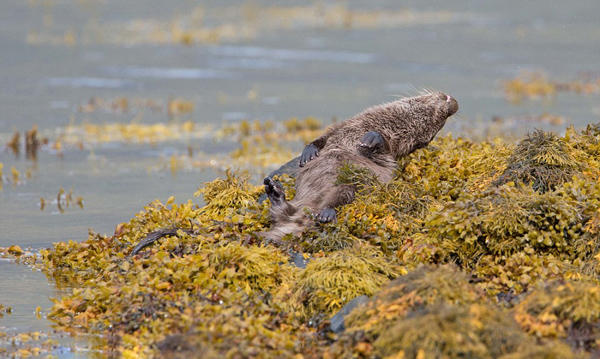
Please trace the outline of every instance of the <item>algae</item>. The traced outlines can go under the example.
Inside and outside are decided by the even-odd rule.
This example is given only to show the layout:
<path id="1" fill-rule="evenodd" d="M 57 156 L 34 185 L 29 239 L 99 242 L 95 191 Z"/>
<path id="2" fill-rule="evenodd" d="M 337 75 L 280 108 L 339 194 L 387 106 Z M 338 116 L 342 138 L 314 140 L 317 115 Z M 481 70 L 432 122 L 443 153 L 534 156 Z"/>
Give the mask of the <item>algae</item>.
<path id="1" fill-rule="evenodd" d="M 339 250 L 309 262 L 305 270 L 300 273 L 291 288 L 291 307 L 297 307 L 304 317 L 311 318 L 321 315 L 330 316 L 334 314 L 345 304 L 355 297 L 362 295 L 370 296 L 376 293 L 380 287 L 390 279 L 398 276 L 403 273 L 402 269 L 392 263 L 379 251 L 371 246 L 363 245 Z"/>
<path id="2" fill-rule="evenodd" d="M 558 337 L 563 338 L 574 348 L 598 352 L 600 341 L 600 331 L 597 324 L 600 318 L 600 286 L 596 280 L 556 280 L 543 284 L 539 284 L 535 291 L 533 291 L 520 303 L 515 307 L 515 317 L 525 331 L 537 337 L 546 338 Z"/>
<path id="3" fill-rule="evenodd" d="M 382 185 L 367 174 L 346 165 L 338 180 L 358 186 L 356 201 L 339 209 L 338 223 L 309 226 L 300 236 L 287 238 L 281 247 L 263 243 L 259 233 L 269 228 L 269 201 L 257 201 L 264 189 L 252 184 L 250 174 L 229 170 L 221 177 L 198 188 L 204 204 L 153 201 L 129 221 L 118 225 L 110 237 L 92 232 L 84 242 L 60 242 L 35 256 L 27 251 L 1 249 L 2 255 L 37 267 L 70 294 L 55 299 L 49 315 L 60 329 L 75 333 L 100 333 L 107 339 L 104 352 L 125 357 L 264 357 L 455 358 L 588 357 L 598 351 L 600 256 L 600 186 L 599 180 L 600 129 L 594 124 L 581 132 L 569 127 L 563 136 L 536 131 L 515 145 L 496 140 L 479 142 L 445 136 L 401 161 L 394 180 Z M 328 319 L 356 296 L 370 295 L 370 302 L 353 310 L 345 319 L 346 330 L 336 335 L 328 331 Z M 230 130 L 242 138 L 271 136 L 269 124 L 245 123 Z M 168 227 L 171 233 L 133 256 L 130 250 L 148 234 Z M 294 197 L 294 177 L 284 175 L 279 178 L 289 197 Z M 295 131 L 313 131 L 313 124 L 293 121 L 288 126 Z M 292 264 L 296 256 L 310 258 L 304 270 Z"/>
<path id="4" fill-rule="evenodd" d="M 536 343 L 536 339 L 523 332 L 507 310 L 492 304 L 477 287 L 470 282 L 468 276 L 451 266 L 430 267 L 420 266 L 405 276 L 393 281 L 374 296 L 370 302 L 349 314 L 347 331 L 342 336 L 353 338 L 354 332 L 362 331 L 372 347 L 372 357 L 429 358 L 500 358 L 527 350 L 536 350 L 541 357 L 571 358 L 575 356 L 568 345 L 555 341 L 549 341 L 543 346 Z M 331 352 L 340 357 L 351 357 L 357 354 L 358 345 L 341 347 L 337 342 L 330 347 Z M 343 343 L 349 340 L 339 340 Z"/>
<path id="5" fill-rule="evenodd" d="M 581 76 L 577 79 L 571 81 L 565 82 L 549 79 L 546 73 L 539 72 L 522 72 L 517 78 L 504 82 L 503 86 L 506 99 L 513 103 L 520 103 L 526 100 L 536 100 L 553 101 L 557 96 L 559 92 L 573 92 L 579 94 L 596 94 L 600 92 L 600 80 L 592 76 Z"/>
<path id="6" fill-rule="evenodd" d="M 574 152 L 568 148 L 569 144 L 555 134 L 537 130 L 532 134 L 528 134 L 526 138 L 518 143 L 511 156 L 508 160 L 508 166 L 504 172 L 494 183 L 496 185 L 504 184 L 511 181 L 531 184 L 534 190 L 545 192 L 554 188 L 558 185 L 569 181 L 573 176 L 580 175 L 580 166 L 572 154 Z"/>

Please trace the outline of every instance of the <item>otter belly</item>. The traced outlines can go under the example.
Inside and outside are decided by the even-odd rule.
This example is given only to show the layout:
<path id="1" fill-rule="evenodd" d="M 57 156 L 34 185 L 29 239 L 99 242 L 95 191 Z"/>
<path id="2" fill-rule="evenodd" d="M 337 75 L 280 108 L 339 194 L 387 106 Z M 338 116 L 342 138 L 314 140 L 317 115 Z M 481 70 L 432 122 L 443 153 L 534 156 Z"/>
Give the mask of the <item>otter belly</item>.
<path id="1" fill-rule="evenodd" d="M 311 161 L 300 171 L 296 184 L 296 195 L 294 199 L 291 203 L 298 208 L 307 208 L 314 213 L 328 207 L 332 203 L 336 203 L 336 196 L 339 194 L 337 182 L 340 168 L 346 163 L 350 163 L 354 166 L 367 169 L 373 173 L 382 184 L 392 180 L 396 162 L 391 155 L 387 154 L 378 155 L 377 162 L 358 153 L 357 149 L 350 149 L 332 148 L 321 152 L 318 157 Z"/>

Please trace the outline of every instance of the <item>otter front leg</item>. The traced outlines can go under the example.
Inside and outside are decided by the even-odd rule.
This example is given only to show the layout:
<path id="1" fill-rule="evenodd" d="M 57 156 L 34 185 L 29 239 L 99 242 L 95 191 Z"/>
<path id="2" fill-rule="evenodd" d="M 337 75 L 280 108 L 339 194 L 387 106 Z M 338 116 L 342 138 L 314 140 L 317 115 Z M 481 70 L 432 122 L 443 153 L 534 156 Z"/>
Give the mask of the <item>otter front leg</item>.
<path id="1" fill-rule="evenodd" d="M 354 185 L 340 185 L 342 186 L 337 186 L 337 190 L 334 196 L 332 197 L 333 199 L 328 205 L 317 214 L 316 218 L 320 223 L 336 222 L 336 210 L 333 208 L 354 202 L 356 189 Z"/>
<path id="2" fill-rule="evenodd" d="M 371 157 L 375 153 L 383 151 L 389 151 L 389 145 L 387 141 L 383 137 L 381 134 L 375 131 L 368 131 L 362 138 L 359 143 L 359 152 L 363 155 L 367 157 Z"/>
<path id="3" fill-rule="evenodd" d="M 299 167 L 303 167 L 310 161 L 319 156 L 319 152 L 325 145 L 327 141 L 328 135 L 326 134 L 309 143 L 304 149 L 300 157 Z"/>
<path id="4" fill-rule="evenodd" d="M 300 160 L 299 167 L 304 167 L 306 163 L 315 158 L 319 155 L 319 150 L 313 143 L 309 143 L 304 149 L 301 155 Z"/>

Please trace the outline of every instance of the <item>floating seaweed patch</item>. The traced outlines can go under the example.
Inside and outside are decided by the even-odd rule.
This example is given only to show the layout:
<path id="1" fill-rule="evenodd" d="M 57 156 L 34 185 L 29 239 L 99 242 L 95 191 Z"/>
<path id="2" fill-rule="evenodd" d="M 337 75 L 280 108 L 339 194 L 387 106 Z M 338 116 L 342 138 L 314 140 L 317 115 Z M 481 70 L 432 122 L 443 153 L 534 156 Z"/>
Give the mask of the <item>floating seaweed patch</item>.
<path id="1" fill-rule="evenodd" d="M 50 201 L 47 200 L 42 197 L 40 200 L 39 205 L 41 210 L 44 210 L 48 204 L 55 204 L 60 213 L 64 213 L 66 209 L 70 208 L 70 207 L 75 205 L 82 209 L 84 208 L 84 201 L 82 196 L 73 197 L 73 187 L 67 192 L 61 187 L 58 192 L 56 198 Z"/>
<path id="2" fill-rule="evenodd" d="M 6 143 L 6 147 L 10 152 L 14 153 L 17 158 L 24 147 L 27 160 L 37 161 L 37 155 L 41 145 L 46 145 L 50 142 L 47 138 L 43 137 L 40 138 L 38 132 L 37 125 L 34 124 L 30 130 L 25 132 L 25 136 L 21 142 L 21 136 L 19 131 L 17 129 L 13 135 L 8 143 Z"/>
<path id="3" fill-rule="evenodd" d="M 20 152 L 20 132 L 16 130 L 10 141 L 6 144 L 7 148 L 11 150 L 16 156 L 18 156 Z"/>
<path id="4" fill-rule="evenodd" d="M 37 125 L 33 125 L 32 129 L 26 132 L 25 139 L 26 156 L 28 160 L 37 160 L 37 155 L 40 144 L 38 137 Z"/>
<path id="5" fill-rule="evenodd" d="M 0 192 L 3 188 L 3 183 L 9 183 L 13 186 L 18 186 L 26 184 L 28 179 L 31 179 L 32 175 L 32 171 L 30 169 L 23 173 L 16 168 L 15 166 L 11 166 L 10 175 L 4 175 L 2 171 L 4 166 L 0 161 Z"/>
<path id="6" fill-rule="evenodd" d="M 211 155 L 199 153 L 189 157 L 189 153 L 178 155 L 159 165 L 160 169 L 193 169 L 210 167 L 225 171 L 228 168 L 237 168 L 265 175 L 264 170 L 270 171 L 294 156 L 290 146 L 295 144 L 299 147 L 321 132 L 321 122 L 313 118 L 309 117 L 301 120 L 294 118 L 288 120 L 279 125 L 271 121 L 249 121 L 245 120 L 235 124 L 225 126 L 215 132 L 215 141 L 234 143 L 235 148 L 225 155 Z"/>
<path id="7" fill-rule="evenodd" d="M 13 358 L 25 358 L 39 356 L 52 353 L 58 341 L 51 339 L 47 333 L 39 332 L 27 332 L 29 333 L 8 334 L 0 335 L 0 354 L 6 357 Z"/>
<path id="8" fill-rule="evenodd" d="M 103 112 L 117 114 L 122 114 L 141 111 L 148 109 L 154 112 L 166 112 L 169 106 L 165 106 L 164 101 L 154 99 L 142 98 L 136 98 L 118 97 L 110 99 L 104 98 L 97 96 L 92 96 L 87 102 L 77 106 L 77 112 L 84 113 L 90 113 Z M 193 111 L 193 103 L 179 99 L 172 99 L 175 101 L 186 103 Z"/>
<path id="9" fill-rule="evenodd" d="M 254 39 L 275 32 L 296 29 L 338 30 L 357 29 L 402 28 L 430 24 L 444 24 L 465 21 L 474 15 L 444 11 L 421 11 L 407 8 L 380 10 L 368 10 L 350 7 L 345 3 L 324 4 L 318 3 L 301 6 L 261 6 L 251 2 L 245 2 L 239 6 L 194 6 L 185 14 L 176 14 L 166 20 L 149 18 L 126 19 L 118 22 L 103 23 L 91 20 L 81 22 L 85 26 L 75 29 L 57 29 L 47 25 L 38 30 L 30 30 L 25 39 L 28 44 L 37 45 L 48 44 L 56 46 L 73 46 L 81 42 L 97 42 L 121 45 L 157 44 L 179 44 L 187 46 L 200 45 L 215 45 Z M 372 55 L 333 53 L 324 55 L 326 59 L 331 58 L 346 62 L 365 62 L 371 60 Z M 42 21 L 47 22 L 51 15 L 44 15 Z"/>
<path id="10" fill-rule="evenodd" d="M 506 125 L 519 125 L 525 123 L 535 123 L 557 125 L 562 125 L 571 121 L 560 115 L 555 115 L 547 113 L 544 113 L 540 115 L 527 115 L 512 117 L 504 118 L 496 116 L 492 120 L 494 123 Z"/>
<path id="11" fill-rule="evenodd" d="M 194 102 L 179 98 L 169 98 L 165 105 L 164 101 L 141 98 L 137 98 L 129 99 L 125 97 L 119 97 L 111 99 L 106 99 L 98 96 L 94 96 L 89 99 L 87 103 L 78 106 L 77 111 L 81 113 L 94 113 L 99 111 L 116 114 L 123 114 L 133 112 L 140 112 L 146 109 L 156 112 L 162 112 L 167 114 L 170 120 L 178 115 L 185 114 L 193 112 L 195 107 Z"/>
<path id="12" fill-rule="evenodd" d="M 88 102 L 77 107 L 77 111 L 83 113 L 93 113 L 98 111 L 101 109 L 107 112 L 116 113 L 127 113 L 130 107 L 128 99 L 124 97 L 116 98 L 108 101 L 99 97 L 95 96 L 90 98 Z"/>
<path id="13" fill-rule="evenodd" d="M 309 142 L 323 130 L 323 126 L 321 121 L 313 117 L 307 117 L 303 119 L 293 118 L 286 120 L 280 125 L 275 124 L 274 122 L 269 120 L 262 122 L 244 120 L 236 124 L 228 125 L 217 131 L 215 135 L 217 139 L 228 139 L 234 136 L 239 140 L 251 138 L 259 139 L 276 142 L 281 141 L 296 141 L 301 140 L 304 142 Z"/>
<path id="14" fill-rule="evenodd" d="M 170 98 L 167 104 L 167 112 L 170 118 L 179 115 L 193 112 L 195 107 L 194 103 L 190 101 L 185 100 L 176 98 Z"/>
<path id="15" fill-rule="evenodd" d="M 93 152 L 95 146 L 113 142 L 132 143 L 145 143 L 156 144 L 167 141 L 204 139 L 213 133 L 216 141 L 229 142 L 233 148 L 227 155 L 196 153 L 190 145 L 184 152 L 161 158 L 159 164 L 148 170 L 167 170 L 173 173 L 183 170 L 195 170 L 205 168 L 214 168 L 225 171 L 228 167 L 235 167 L 256 172 L 275 167 L 276 165 L 287 161 L 292 155 L 290 144 L 297 143 L 299 147 L 310 138 L 314 137 L 320 132 L 321 122 L 313 118 L 297 119 L 293 118 L 276 126 L 272 121 L 260 122 L 243 121 L 237 124 L 225 126 L 214 133 L 205 126 L 199 126 L 193 121 L 146 124 L 140 122 L 141 118 L 135 119 L 128 123 L 107 123 L 100 125 L 87 122 L 76 124 L 73 118 L 69 125 L 57 131 L 59 134 L 52 144 L 52 148 L 59 152 L 66 146 L 74 146 L 79 149 L 88 148 Z"/>
<path id="16" fill-rule="evenodd" d="M 130 123 L 126 124 L 120 123 L 110 123 L 99 125 L 90 123 L 74 124 L 69 125 L 61 131 L 60 138 L 62 143 L 75 145 L 84 144 L 97 144 L 117 142 L 148 143 L 156 143 L 186 138 L 200 138 L 205 137 L 206 133 L 195 128 L 194 122 L 188 121 L 181 123 L 168 123 L 144 124 L 134 120 Z"/>
<path id="17" fill-rule="evenodd" d="M 547 75 L 541 72 L 526 72 L 514 79 L 504 82 L 504 91 L 506 99 L 513 103 L 519 103 L 526 99 L 542 99 L 548 101 L 554 100 L 559 92 L 573 92 L 579 94 L 596 94 L 600 92 L 600 79 L 591 77 L 582 78 L 568 82 L 562 82 L 548 79 Z"/>
<path id="18" fill-rule="evenodd" d="M 11 307 L 7 307 L 1 304 L 0 305 L 0 318 L 1 318 L 6 314 L 10 314 L 12 313 L 12 309 Z"/>

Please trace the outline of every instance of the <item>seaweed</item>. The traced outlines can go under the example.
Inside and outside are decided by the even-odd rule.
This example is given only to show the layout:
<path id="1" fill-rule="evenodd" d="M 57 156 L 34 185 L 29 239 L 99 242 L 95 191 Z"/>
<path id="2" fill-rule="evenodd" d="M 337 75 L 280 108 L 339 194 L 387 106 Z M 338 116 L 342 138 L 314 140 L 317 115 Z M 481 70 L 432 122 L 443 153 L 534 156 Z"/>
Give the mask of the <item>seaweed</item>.
<path id="1" fill-rule="evenodd" d="M 357 187 L 356 201 L 339 209 L 337 223 L 316 224 L 278 248 L 263 242 L 259 234 L 269 227 L 269 201 L 258 201 L 264 189 L 253 184 L 249 173 L 231 170 L 199 188 L 204 204 L 153 201 L 128 222 L 118 224 L 112 236 L 90 232 L 87 241 L 58 243 L 36 255 L 19 248 L 0 249 L 2 255 L 39 268 L 67 293 L 56 299 L 48 315 L 60 330 L 102 334 L 105 352 L 126 357 L 185 357 L 199 354 L 207 357 L 324 358 L 347 357 L 372 358 L 390 357 L 557 358 L 585 357 L 599 352 L 597 297 L 600 274 L 600 129 L 590 126 L 582 132 L 569 127 L 563 137 L 537 130 L 515 145 L 499 141 L 475 142 L 445 135 L 400 161 L 394 180 L 381 185 L 369 173 L 344 165 L 338 180 Z M 355 297 L 366 295 L 370 300 L 344 316 L 345 331 L 331 333 L 328 319 Z M 240 139 L 251 137 L 269 138 L 270 125 L 248 122 L 232 129 Z M 294 176 L 283 175 L 278 178 L 290 198 L 294 196 Z M 311 123 L 289 122 L 294 131 L 313 131 Z M 133 254 L 134 244 L 157 233 L 161 234 Z M 294 265 L 299 257 L 308 262 L 303 269 Z"/>
<path id="2" fill-rule="evenodd" d="M 567 142 L 559 138 L 556 134 L 545 132 L 537 129 L 534 133 L 528 134 L 526 138 L 519 142 L 508 160 L 508 165 L 504 173 L 493 183 L 496 185 L 501 185 L 511 181 L 529 184 L 537 191 L 544 192 L 554 189 L 559 185 L 569 181 L 573 176 L 581 175 L 581 169 L 578 161 L 574 158 Z"/>
<path id="3" fill-rule="evenodd" d="M 226 172 L 226 179 L 217 179 L 209 183 L 205 183 L 205 187 L 198 189 L 194 196 L 202 194 L 206 204 L 203 209 L 209 217 L 217 220 L 221 219 L 228 213 L 228 209 L 239 207 L 246 207 L 255 202 L 261 189 L 248 183 L 249 175 L 245 174 L 240 176 L 228 169 Z"/>
<path id="4" fill-rule="evenodd" d="M 600 319 L 600 284 L 596 281 L 555 280 L 539 285 L 520 303 L 515 307 L 515 317 L 526 332 L 541 338 L 564 338 L 573 348 L 597 352 L 600 348 L 600 329 L 597 324 Z"/>
<path id="5" fill-rule="evenodd" d="M 559 92 L 573 92 L 579 94 L 595 94 L 600 92 L 600 80 L 595 76 L 580 76 L 580 78 L 567 82 L 563 82 L 549 79 L 545 73 L 539 72 L 524 72 L 516 78 L 509 81 L 505 81 L 503 85 L 506 99 L 514 104 L 520 103 L 527 99 L 542 99 L 546 101 L 551 101 L 555 100 Z"/>
<path id="6" fill-rule="evenodd" d="M 339 341 L 329 349 L 338 355 L 349 357 L 360 353 L 361 344 L 371 346 L 373 357 L 440 358 L 498 358 L 528 350 L 535 350 L 548 357 L 567 358 L 574 356 L 569 347 L 563 343 L 548 341 L 549 345 L 539 346 L 534 338 L 526 335 L 507 311 L 492 304 L 477 287 L 470 283 L 467 276 L 451 266 L 434 267 L 420 266 L 405 276 L 391 282 L 372 298 L 370 302 L 352 312 L 347 319 L 347 330 Z M 353 346 L 340 347 L 337 343 L 346 343 L 356 337 L 357 332 L 364 332 L 361 340 L 354 339 Z"/>
<path id="7" fill-rule="evenodd" d="M 358 245 L 337 251 L 319 258 L 313 259 L 299 275 L 292 288 L 291 305 L 298 308 L 305 318 L 313 318 L 318 315 L 331 315 L 352 299 L 360 295 L 372 295 L 376 293 L 380 286 L 387 282 L 390 278 L 395 278 L 403 272 L 402 268 L 387 261 L 381 252 L 372 247 L 365 245 Z"/>

